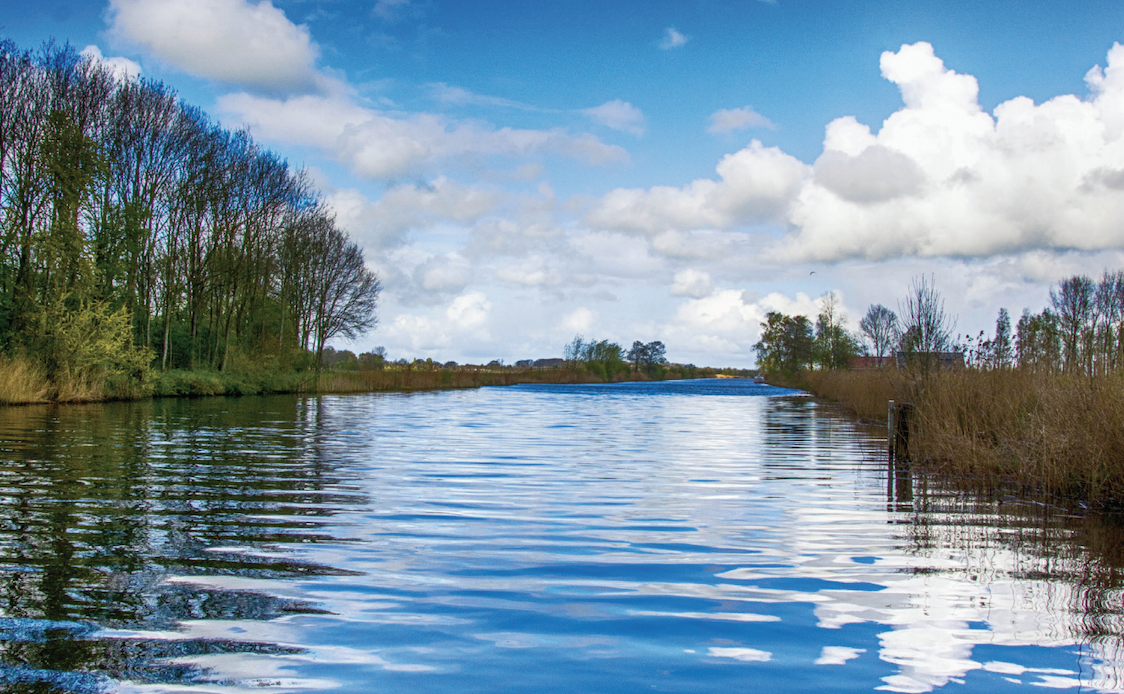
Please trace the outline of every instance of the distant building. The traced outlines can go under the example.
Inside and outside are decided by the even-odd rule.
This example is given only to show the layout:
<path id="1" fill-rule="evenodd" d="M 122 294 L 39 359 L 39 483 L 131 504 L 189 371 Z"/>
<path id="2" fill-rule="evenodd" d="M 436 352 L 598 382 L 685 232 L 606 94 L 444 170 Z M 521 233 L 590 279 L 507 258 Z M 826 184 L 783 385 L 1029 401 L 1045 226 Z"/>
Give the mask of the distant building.
<path id="1" fill-rule="evenodd" d="M 965 365 L 964 353 L 959 351 L 951 352 L 931 352 L 904 353 L 899 351 L 896 356 L 896 364 L 899 369 L 904 368 L 912 364 L 916 365 L 928 363 L 931 368 L 940 369 L 962 369 Z"/>
<path id="2" fill-rule="evenodd" d="M 560 358 L 551 358 L 547 359 L 539 359 L 533 362 L 533 366 L 539 368 L 555 368 L 563 366 L 565 364 L 565 360 Z"/>
<path id="3" fill-rule="evenodd" d="M 533 366 L 533 360 L 527 359 L 522 360 L 518 360 L 515 364 L 516 367 L 529 367 Z"/>
<path id="4" fill-rule="evenodd" d="M 443 366 L 443 368 L 448 369 L 456 369 L 458 366 L 457 362 L 453 361 L 447 361 Z"/>
<path id="5" fill-rule="evenodd" d="M 896 366 L 896 358 L 893 356 L 884 356 L 880 357 L 874 356 L 856 356 L 851 358 L 848 364 L 848 368 L 855 370 L 863 370 L 885 368 Z"/>

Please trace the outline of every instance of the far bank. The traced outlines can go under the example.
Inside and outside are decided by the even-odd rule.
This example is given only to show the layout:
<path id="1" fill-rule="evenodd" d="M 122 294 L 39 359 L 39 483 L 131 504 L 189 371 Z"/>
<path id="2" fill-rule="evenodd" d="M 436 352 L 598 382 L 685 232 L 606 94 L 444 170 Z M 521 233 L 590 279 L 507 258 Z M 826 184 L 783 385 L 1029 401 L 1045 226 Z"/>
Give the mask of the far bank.
<path id="1" fill-rule="evenodd" d="M 42 367 L 30 359 L 9 358 L 0 360 L 0 405 L 95 402 L 170 397 L 235 396 L 293 393 L 313 394 L 326 393 L 404 392 L 514 385 L 522 383 L 563 384 L 663 380 L 752 375 L 744 371 L 671 364 L 649 370 L 627 369 L 615 370 L 607 379 L 604 369 L 581 363 L 571 363 L 553 367 L 536 367 L 489 365 L 444 366 L 430 362 L 394 363 L 371 369 L 290 370 L 275 361 L 253 364 L 241 364 L 242 368 L 223 371 L 207 370 L 174 370 L 149 372 L 139 379 L 118 379 L 102 374 L 84 374 L 78 378 L 56 373 L 48 376 Z"/>

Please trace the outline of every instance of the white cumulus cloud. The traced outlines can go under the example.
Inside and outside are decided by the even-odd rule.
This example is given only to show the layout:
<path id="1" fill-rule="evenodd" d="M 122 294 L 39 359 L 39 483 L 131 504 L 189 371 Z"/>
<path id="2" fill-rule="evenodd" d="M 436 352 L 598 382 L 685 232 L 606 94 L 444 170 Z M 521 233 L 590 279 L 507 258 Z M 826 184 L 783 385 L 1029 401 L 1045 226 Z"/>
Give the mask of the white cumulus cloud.
<path id="1" fill-rule="evenodd" d="M 88 45 L 81 51 L 80 55 L 109 68 L 117 80 L 135 79 L 140 76 L 142 69 L 138 62 L 122 57 L 105 57 L 99 47 L 95 45 Z"/>
<path id="2" fill-rule="evenodd" d="M 562 324 L 568 330 L 575 333 L 584 334 L 588 332 L 593 326 L 597 318 L 597 313 L 589 308 L 581 307 L 563 316 Z"/>
<path id="3" fill-rule="evenodd" d="M 697 299 L 705 297 L 712 293 L 714 289 L 714 283 L 709 273 L 705 271 L 692 269 L 686 269 L 676 273 L 670 292 L 674 296 L 686 296 Z"/>
<path id="4" fill-rule="evenodd" d="M 562 273 L 556 268 L 551 266 L 550 262 L 540 255 L 533 255 L 515 264 L 508 265 L 497 270 L 496 275 L 497 279 L 514 284 L 531 287 L 546 286 L 556 286 L 562 283 Z"/>
<path id="5" fill-rule="evenodd" d="M 109 0 L 110 32 L 113 37 L 143 48 L 158 58 L 196 76 L 222 81 L 255 91 L 273 93 L 292 93 L 307 92 L 320 88 L 321 78 L 314 66 L 320 51 L 305 27 L 296 25 L 268 0 L 253 3 L 246 0 Z"/>
<path id="6" fill-rule="evenodd" d="M 790 220 L 794 231 L 779 254 L 781 258 L 832 261 L 850 257 L 883 258 L 905 256 L 987 256 L 1035 250 L 1099 250 L 1124 245 L 1124 229 L 1117 222 L 1124 210 L 1118 182 L 1124 178 L 1124 48 L 1116 44 L 1108 54 L 1108 69 L 1093 68 L 1086 77 L 1092 93 L 1086 101 L 1066 94 L 1040 104 L 1022 96 L 1000 104 L 991 115 L 979 107 L 976 78 L 949 70 L 926 42 L 881 55 L 882 75 L 899 86 L 905 107 L 890 116 L 876 134 L 849 117 L 828 125 L 824 152 L 793 206 Z"/>
<path id="7" fill-rule="evenodd" d="M 605 195 L 587 217 L 586 221 L 596 227 L 635 231 L 656 234 L 671 229 L 685 230 L 705 228 L 722 228 L 744 223 L 765 223 L 783 220 L 809 174 L 810 167 L 775 147 L 766 147 L 755 139 L 746 149 L 725 156 L 716 168 L 720 180 L 698 179 L 682 188 L 659 186 L 647 190 L 635 189 L 616 189 Z"/>
<path id="8" fill-rule="evenodd" d="M 682 187 L 659 186 L 648 189 L 616 189 L 604 195 L 587 215 L 586 222 L 598 228 L 645 233 L 653 237 L 668 231 L 729 230 L 770 223 L 786 234 L 768 253 L 773 260 L 784 262 L 836 262 L 853 258 L 876 260 L 904 257 L 988 257 L 1030 252 L 1099 251 L 1124 247 L 1124 113 L 1124 46 L 1117 44 L 1108 52 L 1106 68 L 1096 67 L 1087 72 L 1088 97 L 1061 95 L 1038 105 L 1025 96 L 1011 99 L 988 113 L 979 106 L 977 79 L 947 68 L 928 43 L 921 42 L 881 55 L 882 76 L 899 87 L 904 106 L 886 119 L 877 133 L 848 115 L 827 125 L 822 154 L 811 167 L 756 140 L 744 150 L 726 156 L 717 168 L 718 178 L 696 180 Z"/>
<path id="9" fill-rule="evenodd" d="M 409 232 L 430 228 L 442 222 L 450 222 L 463 225 L 472 224 L 491 211 L 499 201 L 499 195 L 494 192 L 464 185 L 442 176 L 434 179 L 426 184 L 403 184 L 388 188 L 379 200 L 372 202 L 360 191 L 353 189 L 333 190 L 326 197 L 326 203 L 336 214 L 337 221 L 342 229 L 362 240 L 367 248 L 385 249 L 405 244 Z"/>
<path id="10" fill-rule="evenodd" d="M 445 313 L 446 317 L 459 331 L 473 334 L 479 338 L 487 339 L 487 326 L 491 311 L 492 303 L 482 291 L 472 291 L 459 296 L 450 304 Z"/>
<path id="11" fill-rule="evenodd" d="M 777 311 L 790 315 L 816 316 L 819 310 L 818 302 L 802 292 L 793 297 L 777 292 L 759 298 L 752 292 L 734 289 L 711 291 L 704 296 L 689 299 L 680 304 L 675 314 L 660 330 L 665 342 L 683 353 L 708 355 L 712 360 L 725 359 L 742 362 L 760 337 L 760 325 L 769 311 Z"/>

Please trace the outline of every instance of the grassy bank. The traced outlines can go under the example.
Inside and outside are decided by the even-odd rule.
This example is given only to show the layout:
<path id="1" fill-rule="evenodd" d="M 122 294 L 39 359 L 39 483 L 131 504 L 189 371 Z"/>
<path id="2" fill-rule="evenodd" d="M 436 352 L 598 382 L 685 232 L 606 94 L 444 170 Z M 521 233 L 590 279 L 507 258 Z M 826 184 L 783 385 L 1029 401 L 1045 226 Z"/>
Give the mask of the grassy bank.
<path id="1" fill-rule="evenodd" d="M 475 367 L 444 368 L 394 364 L 381 369 L 361 370 L 288 370 L 275 363 L 247 364 L 225 372 L 202 370 L 175 370 L 148 373 L 141 381 L 120 379 L 96 372 L 74 377 L 56 373 L 50 376 L 30 359 L 0 358 L 0 404 L 71 403 L 137 399 L 148 397 L 184 397 L 257 395 L 279 393 L 330 393 L 397 392 L 471 388 L 529 383 L 569 384 L 603 382 L 601 375 L 587 368 Z M 713 375 L 712 370 L 696 370 L 687 374 L 671 369 L 661 369 L 657 375 L 661 380 Z M 614 374 L 613 381 L 652 380 L 646 373 L 627 372 Z"/>
<path id="2" fill-rule="evenodd" d="M 915 433 L 910 442 L 910 455 L 922 468 L 957 486 L 975 490 L 1044 495 L 1060 501 L 1124 510 L 1124 373 L 1092 377 L 1076 375 L 1034 373 L 1022 370 L 961 370 L 932 373 L 926 377 L 892 369 L 861 371 L 824 371 L 804 373 L 800 385 L 816 395 L 840 403 L 860 417 L 885 422 L 887 401 L 914 402 L 917 416 Z"/>

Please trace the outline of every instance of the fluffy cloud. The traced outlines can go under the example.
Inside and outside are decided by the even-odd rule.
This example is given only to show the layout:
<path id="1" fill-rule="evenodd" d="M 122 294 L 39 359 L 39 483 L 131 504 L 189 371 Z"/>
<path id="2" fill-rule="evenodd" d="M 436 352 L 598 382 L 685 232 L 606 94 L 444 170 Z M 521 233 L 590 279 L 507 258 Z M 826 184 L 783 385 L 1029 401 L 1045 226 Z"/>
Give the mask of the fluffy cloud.
<path id="1" fill-rule="evenodd" d="M 781 258 L 827 260 L 851 257 L 882 258 L 900 256 L 986 256 L 1033 250 L 1096 250 L 1124 245 L 1124 230 L 1115 222 L 1124 211 L 1124 203 L 1115 184 L 1124 156 L 1124 48 L 1116 44 L 1108 54 L 1108 69 L 1093 68 L 1087 76 L 1092 98 L 1083 101 L 1074 96 L 1060 96 L 1039 105 L 1022 96 L 999 105 L 991 116 L 979 108 L 976 79 L 947 69 L 928 44 L 921 43 L 881 56 L 882 75 L 899 86 L 906 107 L 890 116 L 876 135 L 852 119 L 839 119 L 828 126 L 824 153 L 816 164 L 816 175 L 803 190 L 790 218 L 797 230 L 782 249 Z"/>
<path id="2" fill-rule="evenodd" d="M 979 105 L 977 80 L 947 68 L 926 42 L 881 55 L 881 74 L 899 87 L 904 105 L 875 132 L 852 117 L 840 118 L 827 125 L 823 153 L 810 168 L 777 149 L 756 143 L 723 159 L 716 179 L 700 179 L 682 187 L 614 190 L 604 196 L 586 218 L 593 226 L 658 235 L 669 230 L 729 229 L 771 222 L 788 232 L 770 254 L 781 262 L 835 262 L 850 258 L 882 259 L 898 257 L 986 257 L 1031 251 L 1103 250 L 1124 246 L 1124 194 L 1124 47 L 1116 45 L 1108 52 L 1107 68 L 1095 67 L 1085 76 L 1091 94 L 1084 100 L 1066 94 L 1037 105 L 1027 97 L 1014 98 L 987 114 Z"/>
<path id="3" fill-rule="evenodd" d="M 686 269 L 675 274 L 670 292 L 674 296 L 686 296 L 696 299 L 701 299 L 711 294 L 714 289 L 714 282 L 708 272 L 694 269 Z"/>
<path id="4" fill-rule="evenodd" d="M 597 318 L 597 313 L 589 308 L 581 307 L 567 314 L 563 317 L 562 324 L 567 330 L 574 333 L 583 334 L 588 333 L 595 323 Z"/>
<path id="5" fill-rule="evenodd" d="M 479 339 L 488 339 L 487 326 L 492 304 L 484 293 L 477 291 L 464 294 L 456 298 L 446 310 L 445 314 L 450 323 L 461 332 L 472 334 Z"/>
<path id="6" fill-rule="evenodd" d="M 479 345 L 488 343 L 491 339 L 488 328 L 492 303 L 483 292 L 468 292 L 454 298 L 439 317 L 406 313 L 396 315 L 380 331 L 386 343 L 404 351 L 411 357 L 422 355 L 439 356 L 442 351 L 454 349 L 462 353 L 467 352 L 466 345 Z"/>
<path id="7" fill-rule="evenodd" d="M 534 252 L 547 244 L 560 238 L 562 234 L 561 230 L 546 221 L 533 221 L 526 223 L 504 218 L 490 218 L 483 221 L 472 229 L 470 242 L 467 251 L 472 257 L 481 257 L 491 255 L 518 256 Z"/>
<path id="8" fill-rule="evenodd" d="M 388 188 L 377 202 L 372 202 L 358 190 L 350 189 L 333 191 L 326 196 L 326 202 L 336 213 L 337 221 L 344 230 L 362 240 L 367 248 L 384 249 L 404 244 L 409 231 L 429 228 L 445 221 L 465 225 L 474 223 L 492 210 L 499 200 L 499 194 L 470 186 L 465 186 L 445 177 L 439 177 L 426 184 L 405 184 Z"/>
<path id="9" fill-rule="evenodd" d="M 721 109 L 710 116 L 707 131 L 712 134 L 718 134 L 753 128 L 762 128 L 775 129 L 776 125 L 767 118 L 758 113 L 750 105 L 735 109 Z"/>
<path id="10" fill-rule="evenodd" d="M 617 99 L 589 109 L 585 109 L 581 112 L 597 122 L 610 128 L 631 134 L 638 137 L 643 135 L 645 131 L 644 116 L 640 109 L 627 102 Z"/>
<path id="11" fill-rule="evenodd" d="M 248 125 L 255 135 L 264 139 L 317 147 L 349 166 L 358 175 L 373 179 L 388 179 L 433 171 L 450 162 L 469 164 L 494 157 L 518 158 L 547 153 L 562 155 L 595 165 L 628 159 L 624 149 L 606 144 L 590 134 L 572 134 L 564 130 L 535 130 L 491 127 L 477 122 L 457 122 L 436 114 L 392 116 L 357 105 L 348 95 L 304 96 L 281 99 L 238 93 L 220 98 L 218 104 L 225 119 Z"/>
<path id="12" fill-rule="evenodd" d="M 772 293 L 759 299 L 751 292 L 733 289 L 712 291 L 703 297 L 687 300 L 678 307 L 675 315 L 660 331 L 668 345 L 683 353 L 705 354 L 742 363 L 760 336 L 760 325 L 768 311 L 777 311 L 792 315 L 816 316 L 819 309 L 817 301 L 800 292 L 793 298 L 780 293 Z"/>
<path id="13" fill-rule="evenodd" d="M 468 284 L 471 276 L 471 267 L 463 258 L 455 254 L 450 254 L 431 258 L 417 266 L 414 271 L 414 279 L 422 291 L 430 293 L 455 293 L 463 291 Z"/>
<path id="14" fill-rule="evenodd" d="M 556 286 L 562 283 L 562 273 L 556 268 L 551 266 L 550 262 L 540 255 L 534 255 L 516 264 L 508 265 L 497 270 L 496 275 L 497 279 L 506 282 L 527 287 L 548 286 Z"/>
<path id="15" fill-rule="evenodd" d="M 142 71 L 141 66 L 135 61 L 122 57 L 104 57 L 98 46 L 94 45 L 88 45 L 79 53 L 84 57 L 88 58 L 95 62 L 103 64 L 111 70 L 117 80 L 133 79 L 139 77 Z"/>
<path id="16" fill-rule="evenodd" d="M 681 33 L 673 27 L 668 27 L 659 45 L 660 49 L 667 50 L 681 47 L 688 42 L 691 38 Z"/>
<path id="17" fill-rule="evenodd" d="M 716 168 L 720 180 L 698 179 L 682 188 L 659 186 L 648 190 L 632 189 L 617 189 L 605 195 L 587 217 L 585 221 L 597 227 L 657 234 L 670 229 L 687 230 L 705 228 L 724 228 L 745 223 L 782 221 L 809 175 L 810 167 L 775 147 L 765 148 L 760 141 L 755 140 L 745 149 L 725 156 Z"/>
<path id="18" fill-rule="evenodd" d="M 141 47 L 163 60 L 195 76 L 222 81 L 258 92 L 279 93 L 307 92 L 319 88 L 322 79 L 313 67 L 320 53 L 305 27 L 293 24 L 282 11 L 266 0 L 253 4 L 244 0 L 110 0 L 111 34 L 116 38 Z"/>
<path id="19" fill-rule="evenodd" d="M 584 260 L 587 271 L 597 273 L 603 278 L 613 277 L 647 279 L 663 270 L 663 261 L 651 254 L 649 246 L 645 240 L 617 233 L 602 232 L 576 234 L 569 239 L 572 248 L 585 256 Z"/>
<path id="20" fill-rule="evenodd" d="M 655 253 L 669 258 L 705 260 L 716 260 L 722 258 L 729 258 L 733 245 L 730 233 L 704 230 L 685 232 L 671 229 L 658 234 L 651 239 L 651 248 Z"/>

